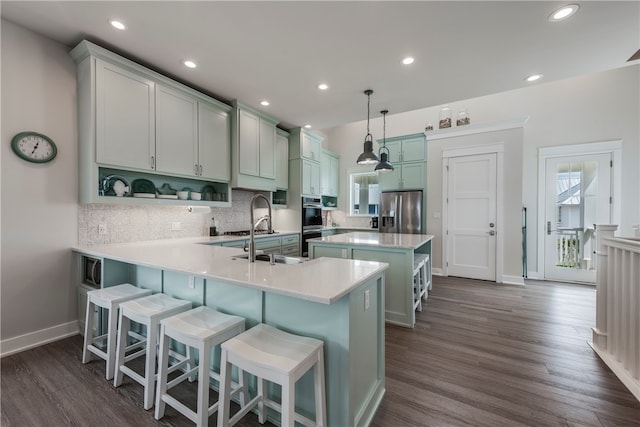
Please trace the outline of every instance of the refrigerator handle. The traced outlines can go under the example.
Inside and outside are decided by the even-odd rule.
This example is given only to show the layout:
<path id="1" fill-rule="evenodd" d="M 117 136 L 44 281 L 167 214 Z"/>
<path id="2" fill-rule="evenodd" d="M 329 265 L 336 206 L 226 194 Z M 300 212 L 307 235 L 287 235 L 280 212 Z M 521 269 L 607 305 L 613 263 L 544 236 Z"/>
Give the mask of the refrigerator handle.
<path id="1" fill-rule="evenodd" d="M 404 222 L 403 213 L 402 209 L 404 208 L 403 200 L 403 196 L 401 192 L 398 196 L 398 203 L 396 206 L 396 218 L 395 231 L 396 233 L 400 233 Z"/>

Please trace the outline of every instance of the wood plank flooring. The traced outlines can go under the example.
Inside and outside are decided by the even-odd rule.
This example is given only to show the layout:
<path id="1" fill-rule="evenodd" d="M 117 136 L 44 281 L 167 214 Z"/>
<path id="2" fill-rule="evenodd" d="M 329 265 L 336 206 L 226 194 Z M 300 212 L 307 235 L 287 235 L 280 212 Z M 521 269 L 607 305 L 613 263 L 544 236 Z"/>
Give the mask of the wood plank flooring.
<path id="1" fill-rule="evenodd" d="M 530 281 L 523 287 L 454 278 L 434 277 L 434 288 L 422 312 L 417 314 L 417 326 L 414 330 L 388 325 L 386 329 L 386 394 L 372 424 L 377 427 L 400 426 L 594 426 L 600 427 L 640 426 L 640 404 L 587 345 L 595 319 L 595 288 L 578 285 Z M 142 410 L 142 387 L 128 379 L 117 389 L 104 379 L 104 362 L 95 361 L 87 365 L 81 365 L 81 336 L 77 336 L 4 358 L 1 362 L 1 426 L 189 426 L 193 424 L 168 406 L 162 421 L 153 420 L 153 411 Z M 187 384 L 178 392 L 192 402 L 195 392 L 192 384 Z M 246 427 L 259 425 L 256 415 L 250 414 L 237 425 Z M 211 417 L 209 425 L 216 426 L 215 417 Z"/>

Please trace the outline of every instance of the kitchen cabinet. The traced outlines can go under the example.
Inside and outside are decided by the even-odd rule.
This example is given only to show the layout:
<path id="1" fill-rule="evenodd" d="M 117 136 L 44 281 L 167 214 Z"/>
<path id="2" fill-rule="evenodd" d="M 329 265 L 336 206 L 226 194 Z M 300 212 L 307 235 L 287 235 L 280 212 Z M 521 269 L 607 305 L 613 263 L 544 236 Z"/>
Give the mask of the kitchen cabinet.
<path id="1" fill-rule="evenodd" d="M 146 198 L 134 198 L 131 189 L 122 197 L 117 197 L 104 186 L 107 178 L 115 175 L 130 184 L 136 179 L 148 179 L 157 187 L 168 183 L 174 189 L 191 188 L 194 192 L 212 188 L 221 198 L 187 202 L 194 205 L 230 206 L 230 115 L 231 107 L 195 90 L 87 41 L 83 41 L 69 53 L 77 64 L 78 119 L 79 203 L 185 205 L 185 200 Z"/>
<path id="2" fill-rule="evenodd" d="M 423 190 L 426 186 L 426 140 L 424 134 L 414 134 L 386 139 L 386 145 L 389 150 L 389 161 L 394 165 L 394 171 L 379 174 L 379 182 L 381 191 L 418 189 Z M 378 139 L 378 143 L 383 142 Z"/>
<path id="3" fill-rule="evenodd" d="M 93 65 L 95 72 L 95 127 L 96 163 L 145 170 L 153 170 L 155 166 L 155 83 L 151 79 L 100 59 L 96 59 Z M 93 110 L 93 94 L 81 93 L 79 109 L 83 114 Z M 78 78 L 90 79 L 88 67 L 83 67 L 79 72 Z M 78 124 L 82 127 L 91 126 L 88 122 Z"/>
<path id="4" fill-rule="evenodd" d="M 287 256 L 300 256 L 300 237 L 297 233 L 293 235 L 282 236 L 281 241 L 282 239 L 281 246 L 281 254 Z"/>
<path id="5" fill-rule="evenodd" d="M 304 159 L 302 161 L 302 195 L 311 195 L 309 196 L 319 195 L 320 189 L 320 164 L 321 163 Z"/>
<path id="6" fill-rule="evenodd" d="M 198 104 L 196 99 L 178 91 L 156 84 L 156 171 L 171 174 L 194 176 L 199 176 L 198 145 Z"/>
<path id="7" fill-rule="evenodd" d="M 339 157 L 336 155 L 326 150 L 322 150 L 320 159 L 320 194 L 324 196 L 330 196 L 337 197 L 339 188 Z"/>
<path id="8" fill-rule="evenodd" d="M 419 189 L 421 190 L 425 188 L 426 176 L 425 162 L 414 162 L 412 163 L 400 163 L 394 164 L 394 171 L 379 174 L 379 182 L 381 191 L 398 190 Z"/>
<path id="9" fill-rule="evenodd" d="M 288 173 L 289 143 L 288 139 L 289 133 L 278 128 L 276 131 L 276 188 L 280 190 L 284 190 L 288 189 Z"/>
<path id="10" fill-rule="evenodd" d="M 232 121 L 232 187 L 266 191 L 276 191 L 276 127 L 277 121 L 235 101 L 233 102 L 234 110 Z"/>
<path id="11" fill-rule="evenodd" d="M 306 158 L 311 160 L 320 161 L 321 151 L 321 146 L 322 138 L 314 134 L 307 132 L 303 131 L 301 134 L 302 142 L 302 150 L 301 157 Z"/>
<path id="12" fill-rule="evenodd" d="M 386 139 L 385 145 L 389 150 L 389 161 L 393 164 L 402 162 L 425 161 L 426 145 L 426 140 L 424 134 L 413 134 L 415 135 L 410 135 Z M 378 144 L 382 144 L 382 140 L 378 140 Z"/>

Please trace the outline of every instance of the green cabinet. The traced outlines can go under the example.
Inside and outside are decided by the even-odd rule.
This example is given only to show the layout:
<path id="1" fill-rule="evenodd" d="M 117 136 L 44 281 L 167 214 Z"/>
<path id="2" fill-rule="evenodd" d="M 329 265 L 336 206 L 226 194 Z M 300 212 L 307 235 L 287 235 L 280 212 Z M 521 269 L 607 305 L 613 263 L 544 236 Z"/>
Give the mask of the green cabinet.
<path id="1" fill-rule="evenodd" d="M 79 189 L 79 203 L 148 204 L 184 205 L 184 201 L 110 196 L 104 185 L 107 176 L 115 175 L 131 182 L 140 178 L 150 179 L 157 186 L 167 183 L 178 189 L 188 187 L 197 190 L 209 185 L 214 186 L 217 193 L 223 195 L 222 199 L 195 201 L 195 205 L 229 205 L 230 157 L 230 107 L 204 94 L 87 41 L 83 41 L 69 53 L 77 64 Z"/>
<path id="2" fill-rule="evenodd" d="M 261 114 L 257 111 L 234 100 L 233 104 L 234 110 L 232 124 L 232 187 L 266 191 L 276 191 L 276 127 L 277 121 Z"/>
<path id="3" fill-rule="evenodd" d="M 310 196 L 319 195 L 320 187 L 320 163 L 306 159 L 302 159 L 302 195 L 308 195 Z"/>
<path id="4" fill-rule="evenodd" d="M 389 150 L 389 161 L 394 165 L 394 171 L 379 174 L 380 191 L 400 190 L 423 189 L 426 187 L 426 139 L 424 134 L 409 135 L 386 139 L 386 146 Z M 379 145 L 382 141 L 378 140 Z"/>
<path id="5" fill-rule="evenodd" d="M 336 155 L 326 150 L 322 150 L 320 164 L 320 195 L 327 196 L 337 197 L 339 190 L 339 157 Z"/>
<path id="6" fill-rule="evenodd" d="M 278 128 L 276 131 L 276 188 L 280 190 L 284 190 L 288 189 L 288 169 L 289 147 L 289 143 L 288 139 L 289 133 Z"/>
<path id="7" fill-rule="evenodd" d="M 281 241 L 282 239 L 281 246 L 281 254 L 287 256 L 300 256 L 300 237 L 297 233 L 293 235 L 282 236 Z"/>
<path id="8" fill-rule="evenodd" d="M 301 133 L 301 157 L 306 158 L 311 160 L 320 161 L 321 151 L 321 144 L 322 140 L 319 136 L 303 130 Z"/>
<path id="9" fill-rule="evenodd" d="M 96 163 L 143 170 L 154 170 L 155 166 L 155 82 L 145 76 L 96 58 L 95 62 L 79 69 L 79 78 L 90 80 L 95 69 L 95 89 L 91 86 L 79 87 L 81 101 L 89 101 L 78 107 L 90 109 L 78 111 L 82 114 L 89 114 L 92 108 L 93 93 L 88 93 L 95 91 L 95 117 L 80 117 L 83 122 L 79 124 L 90 129 L 95 122 Z"/>
<path id="10" fill-rule="evenodd" d="M 198 104 L 196 99 L 183 93 L 161 85 L 156 85 L 156 168 L 158 172 L 181 175 L 197 176 L 199 171 L 198 150 Z"/>

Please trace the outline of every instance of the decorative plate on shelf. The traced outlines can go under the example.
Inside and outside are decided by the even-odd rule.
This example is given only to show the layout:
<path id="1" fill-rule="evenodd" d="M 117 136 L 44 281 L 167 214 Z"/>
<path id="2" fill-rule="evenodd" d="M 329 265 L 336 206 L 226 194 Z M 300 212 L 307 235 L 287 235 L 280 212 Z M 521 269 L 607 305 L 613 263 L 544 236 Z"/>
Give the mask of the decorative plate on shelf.
<path id="1" fill-rule="evenodd" d="M 209 185 L 207 185 L 203 187 L 201 191 L 202 195 L 202 200 L 210 201 L 214 200 L 214 195 L 216 192 L 213 186 Z"/>
<path id="2" fill-rule="evenodd" d="M 157 194 L 153 193 L 133 193 L 133 197 L 138 198 L 155 198 Z"/>
<path id="3" fill-rule="evenodd" d="M 158 187 L 157 192 L 161 195 L 176 195 L 177 191 L 176 189 L 171 188 L 170 184 L 166 183 L 165 183 L 160 187 Z"/>
<path id="4" fill-rule="evenodd" d="M 131 187 L 128 180 L 120 176 L 116 175 L 111 175 L 101 180 L 102 186 L 103 191 L 105 196 L 129 196 L 131 193 Z"/>
<path id="5" fill-rule="evenodd" d="M 142 193 L 153 194 L 155 198 L 156 189 L 154 183 L 147 179 L 141 178 L 133 181 L 132 184 L 132 191 L 135 197 L 135 193 Z"/>
<path id="6" fill-rule="evenodd" d="M 159 194 L 158 193 L 157 198 L 162 199 L 178 199 L 178 196 L 175 194 Z"/>

